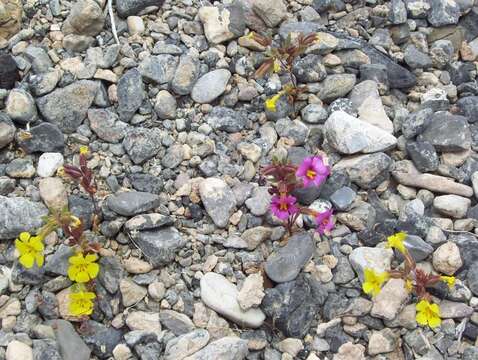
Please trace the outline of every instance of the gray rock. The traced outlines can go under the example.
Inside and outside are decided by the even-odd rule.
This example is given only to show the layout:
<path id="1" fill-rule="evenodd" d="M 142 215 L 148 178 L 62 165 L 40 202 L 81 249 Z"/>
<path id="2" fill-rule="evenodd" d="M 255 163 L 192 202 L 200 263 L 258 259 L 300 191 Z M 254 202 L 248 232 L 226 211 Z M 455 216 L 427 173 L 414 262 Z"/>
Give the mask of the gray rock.
<path id="1" fill-rule="evenodd" d="M 301 114 L 302 120 L 308 123 L 315 124 L 320 124 L 324 123 L 328 116 L 328 112 L 327 111 L 322 105 L 318 104 L 309 104 L 301 110 Z"/>
<path id="2" fill-rule="evenodd" d="M 217 69 L 206 74 L 201 77 L 196 83 L 192 89 L 191 96 L 194 101 L 200 103 L 209 103 L 213 101 L 217 98 L 224 93 L 228 82 L 231 76 L 231 74 L 228 70 L 224 69 Z"/>
<path id="3" fill-rule="evenodd" d="M 0 57 L 0 89 L 6 89 L 8 90 L 14 88 L 16 81 L 21 79 L 18 70 L 17 65 L 13 57 L 9 54 L 2 54 Z"/>
<path id="4" fill-rule="evenodd" d="M 440 27 L 448 25 L 457 24 L 459 20 L 461 13 L 459 5 L 455 2 L 451 2 L 444 0 L 430 0 L 430 4 L 431 8 L 427 18 L 430 24 L 434 27 Z"/>
<path id="5" fill-rule="evenodd" d="M 130 233 L 134 242 L 141 250 L 152 265 L 156 267 L 168 264 L 174 260 L 176 252 L 184 246 L 186 242 L 176 228 L 171 227 Z"/>
<path id="6" fill-rule="evenodd" d="M 392 0 L 390 3 L 390 8 L 389 19 L 391 23 L 396 25 L 405 23 L 407 20 L 407 10 L 405 6 L 405 3 L 401 0 Z"/>
<path id="7" fill-rule="evenodd" d="M 277 132 L 280 137 L 288 138 L 294 141 L 294 145 L 299 146 L 305 144 L 310 133 L 310 129 L 302 122 L 299 120 L 291 120 L 288 118 L 282 118 L 275 123 L 275 127 Z"/>
<path id="8" fill-rule="evenodd" d="M 155 109 L 157 115 L 162 119 L 174 119 L 176 116 L 176 110 L 177 106 L 176 99 L 169 92 L 165 90 L 161 90 L 156 96 L 154 109 Z"/>
<path id="9" fill-rule="evenodd" d="M 178 64 L 178 58 L 170 55 L 165 54 L 163 55 L 153 56 L 149 56 L 143 59 L 141 63 L 139 64 L 138 69 L 145 82 L 156 84 L 165 84 L 170 82 L 173 78 L 176 68 Z"/>
<path id="10" fill-rule="evenodd" d="M 220 339 L 210 343 L 205 347 L 201 350 L 192 355 L 184 359 L 187 360 L 208 360 L 212 359 L 231 360 L 241 360 L 245 359 L 249 352 L 248 349 L 248 341 L 241 339 L 237 337 L 224 337 Z"/>
<path id="11" fill-rule="evenodd" d="M 132 15 L 136 15 L 146 8 L 150 6 L 155 6 L 160 7 L 164 4 L 164 0 L 116 0 L 116 9 L 121 17 L 125 18 Z"/>
<path id="12" fill-rule="evenodd" d="M 57 125 L 46 123 L 42 123 L 30 129 L 31 137 L 23 139 L 17 135 L 17 142 L 27 154 L 38 152 L 63 152 L 64 146 L 64 137 L 62 132 Z"/>
<path id="13" fill-rule="evenodd" d="M 110 294 L 114 294 L 118 291 L 120 282 L 122 280 L 124 272 L 123 268 L 118 258 L 113 256 L 106 256 L 100 258 L 99 263 L 100 267 L 100 271 L 98 275 L 98 280 Z"/>
<path id="14" fill-rule="evenodd" d="M 39 340 L 33 340 L 33 358 L 36 360 L 63 360 L 58 349 L 58 346 L 55 340 L 47 339 L 43 339 Z"/>
<path id="15" fill-rule="evenodd" d="M 461 151 L 470 149 L 471 143 L 471 134 L 469 126 L 465 117 L 457 115 L 453 115 L 449 113 L 440 111 L 434 114 L 430 124 L 421 135 L 420 138 L 429 142 L 439 151 Z"/>
<path id="16" fill-rule="evenodd" d="M 380 183 L 389 178 L 389 174 L 388 170 L 392 163 L 391 157 L 383 153 L 376 153 L 367 155 L 355 156 L 341 160 L 333 168 L 333 172 L 342 169 L 346 171 L 351 181 L 366 189 L 373 188 L 379 185 Z"/>
<path id="17" fill-rule="evenodd" d="M 321 56 L 313 54 L 309 54 L 295 61 L 293 65 L 293 72 L 299 82 L 309 83 L 316 82 L 320 82 L 326 78 L 327 74 L 325 67 L 321 62 Z"/>
<path id="18" fill-rule="evenodd" d="M 283 0 L 255 0 L 252 5 L 253 11 L 263 20 L 266 25 L 270 27 L 274 27 L 281 23 L 281 22 L 287 14 L 287 9 L 286 5 Z"/>
<path id="19" fill-rule="evenodd" d="M 239 292 L 234 284 L 233 284 L 223 276 L 217 273 L 209 272 L 202 277 L 200 283 L 202 301 L 209 307 L 218 313 L 241 326 L 256 328 L 261 326 L 265 320 L 265 316 L 260 309 L 253 308 L 246 311 L 242 310 L 237 299 Z"/>
<path id="20" fill-rule="evenodd" d="M 164 157 L 162 158 L 161 163 L 165 168 L 168 168 L 173 169 L 180 165 L 184 158 L 184 150 L 183 145 L 179 144 L 177 144 L 168 148 L 168 149 Z"/>
<path id="21" fill-rule="evenodd" d="M 176 94 L 181 95 L 187 95 L 190 93 L 200 74 L 200 67 L 201 63 L 196 52 L 188 52 L 180 57 L 178 66 L 177 67 L 173 78 L 171 82 L 171 88 Z"/>
<path id="22" fill-rule="evenodd" d="M 146 212 L 155 208 L 160 205 L 160 200 L 159 196 L 154 194 L 134 191 L 128 192 L 123 192 L 111 195 L 107 199 L 107 206 L 112 210 L 118 214 L 125 216 L 131 216 Z"/>
<path id="23" fill-rule="evenodd" d="M 424 69 L 428 68 L 432 66 L 432 59 L 426 54 L 418 50 L 415 45 L 408 45 L 405 49 L 404 55 L 404 59 L 407 64 L 413 69 Z"/>
<path id="24" fill-rule="evenodd" d="M 417 169 L 422 172 L 431 172 L 437 170 L 439 166 L 439 160 L 438 155 L 433 145 L 426 141 L 418 141 L 416 142 L 407 142 L 406 147 L 407 152 Z"/>
<path id="25" fill-rule="evenodd" d="M 328 76 L 321 84 L 321 87 L 318 95 L 320 99 L 328 103 L 329 103 L 338 98 L 343 97 L 349 93 L 353 88 L 356 82 L 356 76 L 353 74 L 337 74 Z"/>
<path id="26" fill-rule="evenodd" d="M 268 257 L 264 267 L 264 269 L 270 279 L 278 283 L 286 282 L 293 280 L 297 277 L 303 266 L 309 261 L 315 250 L 315 244 L 309 233 L 298 233 L 289 238 L 287 244 L 277 250 Z"/>
<path id="27" fill-rule="evenodd" d="M 223 228 L 227 226 L 229 222 L 229 218 L 236 205 L 234 194 L 230 188 L 222 179 L 216 178 L 209 178 L 202 181 L 199 186 L 199 192 L 204 206 L 208 214 L 212 219 L 216 226 Z"/>
<path id="28" fill-rule="evenodd" d="M 340 285 L 345 284 L 346 284 L 351 281 L 355 278 L 355 274 L 349 261 L 346 256 L 340 256 L 336 259 L 338 260 L 336 267 L 334 268 L 333 281 L 335 283 Z"/>
<path id="29" fill-rule="evenodd" d="M 224 107 L 216 107 L 207 115 L 206 120 L 207 122 L 214 130 L 225 131 L 230 133 L 239 132 L 245 129 L 248 121 L 246 114 L 238 111 Z"/>
<path id="30" fill-rule="evenodd" d="M 143 163 L 157 154 L 161 148 L 161 140 L 162 136 L 160 131 L 156 128 L 151 129 L 141 128 L 132 128 L 127 132 L 122 144 L 132 161 L 136 164 L 141 164 Z"/>
<path id="31" fill-rule="evenodd" d="M 124 228 L 128 231 L 136 231 L 157 229 L 163 227 L 173 225 L 174 221 L 171 217 L 157 213 L 153 213 L 151 214 L 146 214 L 138 215 L 134 217 L 129 220 L 124 224 Z"/>
<path id="32" fill-rule="evenodd" d="M 67 276 L 68 267 L 69 267 L 68 259 L 75 254 L 72 248 L 64 244 L 60 244 L 60 246 L 56 249 L 55 253 L 47 257 L 47 261 L 45 261 L 45 271 L 52 274 Z"/>
<path id="33" fill-rule="evenodd" d="M 170 331 L 177 336 L 182 335 L 189 333 L 195 329 L 195 325 L 189 317 L 185 315 L 172 310 L 165 309 L 160 312 L 159 316 L 161 324 Z"/>
<path id="34" fill-rule="evenodd" d="M 201 349 L 206 346 L 210 338 L 208 331 L 203 329 L 198 329 L 188 333 L 172 339 L 168 341 L 166 345 L 164 354 L 165 360 L 181 360 L 195 353 Z"/>
<path id="35" fill-rule="evenodd" d="M 16 128 L 13 123 L 8 116 L 4 113 L 0 112 L 0 149 L 4 148 L 6 146 L 14 140 Z"/>
<path id="36" fill-rule="evenodd" d="M 12 178 L 29 178 L 33 177 L 35 173 L 35 169 L 31 158 L 16 158 L 7 165 L 5 169 L 6 174 Z"/>
<path id="37" fill-rule="evenodd" d="M 425 260 L 430 255 L 433 253 L 433 247 L 418 236 L 414 235 L 408 235 L 404 243 L 411 256 L 418 262 Z M 403 259 L 403 257 L 396 251 L 398 259 Z"/>
<path id="38" fill-rule="evenodd" d="M 23 54 L 28 61 L 32 64 L 32 68 L 35 74 L 47 72 L 51 68 L 53 68 L 53 64 L 50 58 L 47 53 L 43 48 L 37 47 L 30 45 L 25 50 Z"/>
<path id="39" fill-rule="evenodd" d="M 5 110 L 7 114 L 11 119 L 17 123 L 24 125 L 28 123 L 34 123 L 37 119 L 37 111 L 34 100 L 31 94 L 21 89 L 14 89 L 10 91 L 8 98 L 7 97 Z"/>
<path id="40" fill-rule="evenodd" d="M 93 0 L 80 0 L 73 5 L 68 16 L 63 24 L 62 31 L 65 35 L 71 34 L 75 34 L 89 36 L 97 36 L 102 30 L 104 25 L 105 19 L 103 12 L 99 4 Z"/>
<path id="41" fill-rule="evenodd" d="M 349 187 L 345 186 L 336 191 L 330 196 L 330 200 L 333 204 L 335 208 L 341 211 L 345 210 L 352 204 L 356 197 L 356 192 Z"/>
<path id="42" fill-rule="evenodd" d="M 99 83 L 87 80 L 81 80 L 62 88 L 60 88 L 45 96 L 37 98 L 37 105 L 43 117 L 49 122 L 56 125 L 66 133 L 74 133 L 86 117 L 87 111 L 93 102 L 99 88 Z"/>
<path id="43" fill-rule="evenodd" d="M 268 187 L 258 187 L 253 190 L 253 196 L 246 200 L 245 204 L 252 214 L 256 216 L 261 216 L 266 214 L 269 209 L 270 204 L 271 196 L 268 191 Z"/>
<path id="44" fill-rule="evenodd" d="M 467 278 L 468 286 L 475 296 L 478 296 L 478 262 L 475 262 L 471 264 L 467 273 Z"/>
<path id="45" fill-rule="evenodd" d="M 147 192 L 155 194 L 159 194 L 163 187 L 163 181 L 159 178 L 149 174 L 135 173 L 128 176 L 131 182 L 134 189 L 138 191 Z"/>
<path id="46" fill-rule="evenodd" d="M 406 117 L 402 123 L 402 132 L 406 139 L 410 139 L 421 133 L 428 127 L 431 122 L 431 119 L 434 111 L 430 108 L 425 108 L 413 113 Z"/>
<path id="47" fill-rule="evenodd" d="M 140 72 L 136 69 L 129 70 L 119 79 L 117 87 L 118 105 L 118 113 L 120 114 L 120 118 L 125 121 L 129 121 L 140 107 L 145 97 L 145 93 L 144 86 Z"/>
<path id="48" fill-rule="evenodd" d="M 394 147 L 398 140 L 391 134 L 380 128 L 358 119 L 342 111 L 336 111 L 329 116 L 324 126 L 325 136 L 330 146 L 341 153 L 348 154 L 355 154 L 360 152 L 365 153 L 372 153 L 381 151 L 385 151 Z"/>
<path id="49" fill-rule="evenodd" d="M 349 260 L 351 265 L 358 275 L 361 281 L 365 280 L 364 279 L 364 271 L 367 267 L 379 273 L 390 270 L 393 257 L 393 251 L 390 249 L 376 248 L 366 247 L 362 246 L 354 249 L 349 256 Z"/>
<path id="50" fill-rule="evenodd" d="M 107 359 L 112 356 L 112 352 L 116 345 L 120 343 L 123 337 L 121 331 L 114 328 L 110 326 L 106 326 L 98 322 L 92 320 L 88 320 L 86 325 L 91 330 L 81 336 L 85 342 L 92 350 L 93 354 L 94 354 L 101 359 Z"/>
<path id="51" fill-rule="evenodd" d="M 122 140 L 125 134 L 126 130 L 126 124 L 118 121 L 118 117 L 115 113 L 108 110 L 102 109 L 89 109 L 87 113 L 90 127 L 100 139 L 112 143 L 117 143 Z"/>
<path id="52" fill-rule="evenodd" d="M 8 197 L 0 196 L 0 239 L 12 239 L 17 237 L 21 232 L 26 231 L 32 232 L 42 226 L 43 222 L 42 218 L 48 214 L 48 210 L 42 203 L 29 201 L 25 198 L 17 197 Z"/>
<path id="53" fill-rule="evenodd" d="M 451 41 L 447 40 L 436 40 L 432 45 L 430 49 L 430 56 L 434 67 L 441 69 L 445 68 L 448 64 L 452 62 L 455 50 Z"/>
<path id="54" fill-rule="evenodd" d="M 463 218 L 466 216 L 471 204 L 471 200 L 467 198 L 461 196 L 455 195 L 444 195 L 435 197 L 433 203 L 433 207 L 441 213 L 454 218 Z"/>
<path id="55" fill-rule="evenodd" d="M 77 333 L 71 323 L 67 321 L 63 320 L 55 320 L 51 322 L 51 323 L 54 330 L 61 357 L 64 360 L 89 360 L 90 358 L 91 351 L 82 339 Z"/>

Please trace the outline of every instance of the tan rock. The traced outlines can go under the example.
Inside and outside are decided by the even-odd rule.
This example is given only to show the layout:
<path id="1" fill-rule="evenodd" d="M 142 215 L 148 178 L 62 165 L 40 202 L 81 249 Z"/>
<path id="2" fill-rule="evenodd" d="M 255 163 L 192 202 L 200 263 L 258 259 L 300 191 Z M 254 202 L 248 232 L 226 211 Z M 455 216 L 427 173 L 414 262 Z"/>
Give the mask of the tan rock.
<path id="1" fill-rule="evenodd" d="M 448 275 L 453 275 L 463 264 L 458 246 L 452 242 L 447 242 L 439 247 L 433 254 L 433 266 L 435 270 L 441 273 Z"/>
<path id="2" fill-rule="evenodd" d="M 2 0 L 0 3 L 0 38 L 8 39 L 19 31 L 21 27 L 21 23 L 23 11 L 22 3 L 21 0 Z"/>
<path id="3" fill-rule="evenodd" d="M 68 206 L 68 199 L 65 187 L 62 180 L 59 178 L 54 178 L 50 177 L 41 179 L 39 183 L 39 188 L 40 196 L 47 207 L 55 209 L 61 209 Z"/>
<path id="4" fill-rule="evenodd" d="M 405 304 L 409 296 L 408 292 L 405 288 L 405 282 L 401 279 L 390 279 L 385 285 L 377 296 L 373 298 L 373 306 L 371 312 L 372 316 L 388 320 L 393 320 Z"/>
<path id="5" fill-rule="evenodd" d="M 33 352 L 31 347 L 19 341 L 15 340 L 12 340 L 8 345 L 6 352 L 6 360 L 33 360 Z"/>
<path id="6" fill-rule="evenodd" d="M 365 360 L 365 356 L 364 355 L 365 349 L 362 345 L 358 344 L 354 344 L 350 342 L 344 344 L 338 349 L 338 353 L 333 356 L 333 360 Z"/>

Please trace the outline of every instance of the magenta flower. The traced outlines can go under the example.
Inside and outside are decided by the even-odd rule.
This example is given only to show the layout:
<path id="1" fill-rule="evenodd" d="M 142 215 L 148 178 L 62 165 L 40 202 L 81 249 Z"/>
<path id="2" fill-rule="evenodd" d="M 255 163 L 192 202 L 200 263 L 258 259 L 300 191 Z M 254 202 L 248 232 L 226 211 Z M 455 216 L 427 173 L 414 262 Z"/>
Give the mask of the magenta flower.
<path id="1" fill-rule="evenodd" d="M 305 187 L 312 185 L 319 186 L 325 181 L 327 177 L 330 173 L 330 167 L 324 163 L 322 156 L 314 156 L 305 158 L 298 168 L 296 172 L 296 176 L 302 179 L 303 183 Z"/>
<path id="2" fill-rule="evenodd" d="M 317 226 L 316 231 L 321 235 L 328 234 L 333 229 L 334 225 L 335 225 L 332 217 L 333 213 L 332 209 L 330 209 L 323 212 L 317 214 L 315 218 Z"/>
<path id="3" fill-rule="evenodd" d="M 288 195 L 284 195 L 278 196 L 279 195 L 274 195 L 271 200 L 271 210 L 273 214 L 277 217 L 282 220 L 286 220 L 290 215 L 293 215 L 299 212 L 298 208 L 295 204 L 297 199 L 293 196 Z"/>

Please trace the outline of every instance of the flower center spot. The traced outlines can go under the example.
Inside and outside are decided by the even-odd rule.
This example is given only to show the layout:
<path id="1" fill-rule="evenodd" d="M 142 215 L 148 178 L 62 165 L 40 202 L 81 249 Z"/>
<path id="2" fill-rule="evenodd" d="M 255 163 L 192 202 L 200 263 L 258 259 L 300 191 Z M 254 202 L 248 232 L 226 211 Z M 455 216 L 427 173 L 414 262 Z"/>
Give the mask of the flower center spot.
<path id="1" fill-rule="evenodd" d="M 316 174 L 317 173 L 313 170 L 309 170 L 311 169 L 307 170 L 306 175 L 309 179 L 311 179 L 315 178 Z"/>

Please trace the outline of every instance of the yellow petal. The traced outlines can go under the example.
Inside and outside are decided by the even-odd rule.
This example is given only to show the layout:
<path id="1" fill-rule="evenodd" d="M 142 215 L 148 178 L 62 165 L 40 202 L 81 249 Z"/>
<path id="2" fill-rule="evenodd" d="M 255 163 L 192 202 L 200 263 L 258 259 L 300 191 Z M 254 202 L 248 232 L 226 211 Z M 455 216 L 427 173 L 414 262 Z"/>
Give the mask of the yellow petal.
<path id="1" fill-rule="evenodd" d="M 35 260 L 34 256 L 31 254 L 24 254 L 26 255 L 22 255 L 19 259 L 19 262 L 26 268 L 32 268 Z"/>
<path id="2" fill-rule="evenodd" d="M 368 294 L 372 293 L 373 289 L 373 285 L 369 282 L 364 282 L 362 286 L 364 293 Z"/>
<path id="3" fill-rule="evenodd" d="M 441 321 L 440 317 L 436 316 L 433 316 L 428 319 L 428 326 L 429 324 L 430 328 L 434 328 L 439 326 L 441 325 Z"/>
<path id="4" fill-rule="evenodd" d="M 79 253 L 75 255 L 74 255 L 69 258 L 69 263 L 73 265 L 79 265 L 84 263 L 83 253 Z"/>
<path id="5" fill-rule="evenodd" d="M 428 308 L 429 304 L 426 300 L 421 300 L 420 302 L 416 304 L 416 309 L 418 312 L 422 312 L 426 310 Z"/>
<path id="6" fill-rule="evenodd" d="M 93 279 L 97 277 L 99 270 L 99 265 L 96 263 L 92 263 L 87 266 L 87 271 L 89 275 L 90 278 Z"/>
<path id="7" fill-rule="evenodd" d="M 90 279 L 87 272 L 83 271 L 81 271 L 77 273 L 75 278 L 78 283 L 84 283 L 89 281 Z"/>
<path id="8" fill-rule="evenodd" d="M 440 310 L 438 304 L 431 304 L 429 308 L 434 314 L 438 315 L 440 314 Z"/>
<path id="9" fill-rule="evenodd" d="M 20 253 L 21 254 L 27 253 L 29 251 L 29 247 L 23 242 L 18 239 L 15 240 L 15 245 L 17 249 Z"/>
<path id="10" fill-rule="evenodd" d="M 40 237 L 32 237 L 30 241 L 30 245 L 37 251 L 39 252 L 44 250 L 44 246 Z"/>
<path id="11" fill-rule="evenodd" d="M 38 267 L 42 267 L 44 263 L 44 258 L 43 254 L 36 254 L 35 258 L 36 260 L 36 264 L 37 262 Z"/>
<path id="12" fill-rule="evenodd" d="M 68 269 L 68 276 L 71 281 L 75 281 L 76 277 L 77 270 L 76 269 L 74 266 L 70 266 Z"/>
<path id="13" fill-rule="evenodd" d="M 423 312 L 418 312 L 416 315 L 416 320 L 419 325 L 426 326 L 428 324 L 428 320 L 426 316 Z"/>
<path id="14" fill-rule="evenodd" d="M 85 294 L 85 298 L 89 299 L 90 300 L 94 299 L 96 298 L 96 294 L 92 292 L 88 292 L 86 293 Z"/>
<path id="15" fill-rule="evenodd" d="M 24 242 L 28 241 L 31 235 L 29 234 L 31 233 L 26 232 L 22 232 L 19 236 L 20 240 Z"/>
<path id="16" fill-rule="evenodd" d="M 87 254 L 85 258 L 85 261 L 88 263 L 96 261 L 98 257 L 96 254 Z"/>

